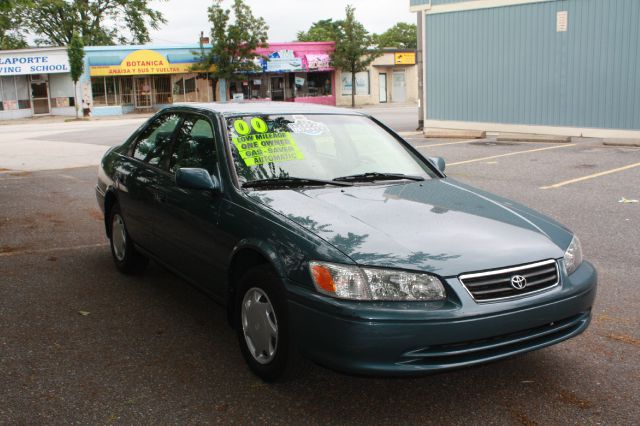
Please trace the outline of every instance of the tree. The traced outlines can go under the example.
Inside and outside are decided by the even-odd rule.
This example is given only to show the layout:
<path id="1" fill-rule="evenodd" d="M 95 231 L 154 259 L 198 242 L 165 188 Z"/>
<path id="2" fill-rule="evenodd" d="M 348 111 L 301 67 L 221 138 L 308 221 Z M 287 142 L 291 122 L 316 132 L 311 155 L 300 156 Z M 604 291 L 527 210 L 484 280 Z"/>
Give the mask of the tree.
<path id="1" fill-rule="evenodd" d="M 374 35 L 374 42 L 382 48 L 415 49 L 417 48 L 417 25 L 401 22 L 396 24 L 383 33 L 378 35 Z"/>
<path id="2" fill-rule="evenodd" d="M 338 34 L 340 25 L 341 25 L 342 21 L 334 21 L 331 19 L 325 19 L 313 23 L 307 32 L 301 31 L 297 33 L 297 41 L 303 42 L 326 41 L 337 41 Z"/>
<path id="3" fill-rule="evenodd" d="M 78 119 L 79 113 L 79 108 L 77 96 L 77 83 L 83 73 L 84 63 L 84 45 L 81 38 L 77 33 L 73 33 L 71 41 L 67 48 L 67 52 L 69 61 L 71 78 L 74 83 L 74 94 L 76 115 L 76 119 Z"/>
<path id="4" fill-rule="evenodd" d="M 0 49 L 14 49 L 27 47 L 27 43 L 24 37 L 22 26 L 22 9 L 27 2 L 24 0 L 0 0 Z"/>
<path id="5" fill-rule="evenodd" d="M 150 41 L 149 33 L 150 29 L 158 29 L 166 20 L 160 12 L 150 8 L 151 0 L 39 0 L 32 3 L 27 9 L 25 15 L 26 25 L 29 31 L 37 37 L 36 44 L 64 46 L 71 43 L 74 32 L 78 33 L 85 45 L 142 44 Z"/>
<path id="6" fill-rule="evenodd" d="M 254 51 L 260 47 L 267 47 L 267 37 L 268 26 L 262 17 L 255 17 L 250 7 L 241 0 L 234 0 L 232 9 L 224 9 L 222 5 L 223 0 L 214 0 L 212 5 L 208 9 L 208 15 L 211 26 L 211 48 L 207 53 L 203 53 L 201 61 L 193 66 L 193 71 L 209 71 L 214 78 L 220 81 L 218 100 L 226 101 L 226 81 L 233 78 L 236 74 L 259 71 L 259 67 L 255 64 L 254 59 L 261 57 Z M 232 11 L 234 19 L 232 23 L 231 18 Z"/>
<path id="7" fill-rule="evenodd" d="M 340 22 L 335 50 L 332 55 L 332 62 L 335 67 L 351 73 L 352 85 L 352 107 L 355 107 L 356 79 L 356 74 L 367 69 L 374 59 L 381 55 L 380 51 L 375 45 L 372 37 L 361 23 L 355 19 L 355 8 L 349 4 L 346 8 L 346 18 Z"/>

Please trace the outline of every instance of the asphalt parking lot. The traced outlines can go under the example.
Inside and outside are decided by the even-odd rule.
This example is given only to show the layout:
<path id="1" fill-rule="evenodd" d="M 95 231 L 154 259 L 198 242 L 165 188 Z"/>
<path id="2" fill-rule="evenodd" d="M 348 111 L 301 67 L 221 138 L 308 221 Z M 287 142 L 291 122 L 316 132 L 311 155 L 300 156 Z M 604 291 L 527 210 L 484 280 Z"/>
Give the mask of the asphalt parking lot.
<path id="1" fill-rule="evenodd" d="M 48 159 L 45 144 L 62 143 L 72 152 L 75 144 L 92 158 L 100 156 L 85 144 L 104 148 L 123 139 L 140 121 L 121 121 L 42 126 L 10 126 L 11 143 L 23 143 L 43 158 L 29 171 L 0 164 L 0 262 L 0 423 L 18 424 L 69 423 L 95 424 L 161 423 L 406 424 L 637 424 L 640 410 L 640 203 L 618 201 L 640 199 L 640 148 L 603 147 L 598 141 L 580 140 L 566 144 L 410 139 L 425 155 L 445 157 L 448 176 L 523 203 L 558 220 L 579 234 L 586 258 L 596 265 L 599 273 L 599 290 L 591 326 L 583 335 L 559 345 L 497 363 L 422 378 L 390 379 L 351 377 L 312 364 L 295 382 L 266 386 L 246 369 L 233 332 L 226 324 L 224 308 L 153 263 L 141 277 L 120 276 L 113 266 L 95 196 L 96 166 Z M 59 165 L 47 171 L 47 163 Z"/>

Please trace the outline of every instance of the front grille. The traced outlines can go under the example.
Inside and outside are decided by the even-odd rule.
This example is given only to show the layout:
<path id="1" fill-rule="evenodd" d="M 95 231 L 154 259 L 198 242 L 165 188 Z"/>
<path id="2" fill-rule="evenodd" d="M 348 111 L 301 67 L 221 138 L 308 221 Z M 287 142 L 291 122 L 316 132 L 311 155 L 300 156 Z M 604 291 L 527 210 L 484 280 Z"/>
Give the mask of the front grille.
<path id="1" fill-rule="evenodd" d="M 546 290 L 559 284 L 559 272 L 556 260 L 548 260 L 532 264 L 509 268 L 478 273 L 463 274 L 459 278 L 461 282 L 477 302 L 487 302 L 511 298 L 519 297 Z M 512 277 L 525 277 L 526 283 L 522 289 L 518 289 L 512 285 Z"/>

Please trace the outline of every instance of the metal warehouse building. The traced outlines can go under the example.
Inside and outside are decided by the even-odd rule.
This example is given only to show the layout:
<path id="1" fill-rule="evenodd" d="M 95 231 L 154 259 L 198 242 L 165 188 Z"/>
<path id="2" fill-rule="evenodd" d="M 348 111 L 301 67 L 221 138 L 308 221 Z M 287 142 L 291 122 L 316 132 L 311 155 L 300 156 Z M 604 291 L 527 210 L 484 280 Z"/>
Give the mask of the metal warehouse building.
<path id="1" fill-rule="evenodd" d="M 422 13 L 422 36 L 424 53 L 425 127 L 432 128 L 463 129 L 602 137 L 640 137 L 640 0 L 410 0 L 411 11 Z"/>

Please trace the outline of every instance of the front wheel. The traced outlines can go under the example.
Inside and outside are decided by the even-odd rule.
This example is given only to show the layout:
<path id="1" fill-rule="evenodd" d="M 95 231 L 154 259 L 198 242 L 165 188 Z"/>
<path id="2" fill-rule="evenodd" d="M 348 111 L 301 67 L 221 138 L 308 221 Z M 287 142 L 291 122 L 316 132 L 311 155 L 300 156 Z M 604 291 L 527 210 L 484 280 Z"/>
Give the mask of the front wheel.
<path id="1" fill-rule="evenodd" d="M 282 381 L 293 376 L 298 370 L 300 359 L 296 349 L 293 344 L 289 327 L 285 292 L 277 276 L 269 266 L 260 266 L 250 270 L 241 278 L 236 299 L 236 329 L 241 350 L 246 362 L 254 373 L 266 382 Z"/>
<path id="2" fill-rule="evenodd" d="M 136 250 L 132 240 L 127 230 L 119 205 L 115 204 L 110 211 L 110 246 L 113 259 L 115 264 L 119 271 L 129 274 L 141 272 L 147 266 L 148 259 L 143 256 Z"/>

